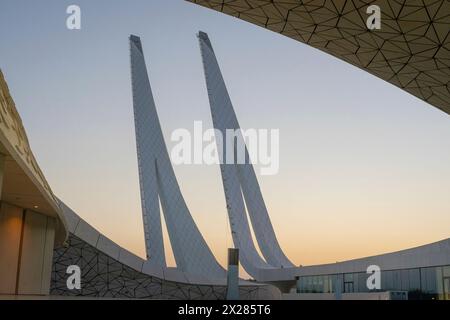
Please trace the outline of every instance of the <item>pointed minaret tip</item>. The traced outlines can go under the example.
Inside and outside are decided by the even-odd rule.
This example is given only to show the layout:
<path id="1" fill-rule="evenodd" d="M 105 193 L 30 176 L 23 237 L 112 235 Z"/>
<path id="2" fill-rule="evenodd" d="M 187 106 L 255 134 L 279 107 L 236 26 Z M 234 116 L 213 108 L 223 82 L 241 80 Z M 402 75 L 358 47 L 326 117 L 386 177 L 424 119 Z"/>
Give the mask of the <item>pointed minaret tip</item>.
<path id="1" fill-rule="evenodd" d="M 129 37 L 130 43 L 132 43 L 137 47 L 139 51 L 143 54 L 143 51 L 141 42 L 140 37 L 132 34 Z"/>
<path id="2" fill-rule="evenodd" d="M 201 38 L 208 38 L 208 37 L 207 33 L 200 30 L 199 29 L 198 36 Z"/>
<path id="3" fill-rule="evenodd" d="M 202 41 L 212 50 L 213 50 L 212 45 L 210 41 L 207 33 L 202 31 L 199 31 L 198 34 L 198 39 L 199 37 L 200 41 Z"/>

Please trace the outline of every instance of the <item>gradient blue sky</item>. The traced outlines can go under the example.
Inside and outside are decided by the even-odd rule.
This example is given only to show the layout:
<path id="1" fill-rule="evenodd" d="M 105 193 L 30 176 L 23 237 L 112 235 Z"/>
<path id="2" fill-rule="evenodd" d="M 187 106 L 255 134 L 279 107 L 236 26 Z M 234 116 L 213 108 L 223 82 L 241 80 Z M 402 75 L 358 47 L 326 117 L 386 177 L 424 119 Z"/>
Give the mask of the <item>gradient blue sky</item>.
<path id="1" fill-rule="evenodd" d="M 84 218 L 114 240 L 143 257 L 144 250 L 133 121 L 129 65 L 128 36 L 132 33 L 141 36 L 159 115 L 168 144 L 171 131 L 177 128 L 192 129 L 194 120 L 203 120 L 206 127 L 212 127 L 196 32 L 202 30 L 209 34 L 219 60 L 238 118 L 243 128 L 280 128 L 280 174 L 258 178 L 278 237 L 288 256 L 297 264 L 323 263 L 386 252 L 447 238 L 450 234 L 450 117 L 422 101 L 367 73 L 308 46 L 252 25 L 180 0 L 86 1 L 44 1 L 2 0 L 0 7 L 0 64 L 25 125 L 33 151 L 54 192 Z M 175 167 L 182 191 L 197 224 L 220 261 L 226 263 L 226 247 L 231 246 L 219 168 L 215 166 L 184 165 Z M 66 7 L 76 3 L 82 8 L 82 31 L 66 30 Z"/>

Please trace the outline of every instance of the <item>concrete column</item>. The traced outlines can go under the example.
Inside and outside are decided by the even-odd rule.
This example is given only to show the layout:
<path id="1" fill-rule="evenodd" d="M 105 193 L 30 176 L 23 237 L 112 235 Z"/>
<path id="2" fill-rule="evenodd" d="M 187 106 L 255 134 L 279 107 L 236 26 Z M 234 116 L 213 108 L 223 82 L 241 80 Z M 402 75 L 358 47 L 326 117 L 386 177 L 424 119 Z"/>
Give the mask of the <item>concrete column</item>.
<path id="1" fill-rule="evenodd" d="M 55 230 L 55 219 L 51 217 L 45 216 L 27 209 L 25 212 L 22 239 L 21 254 L 19 274 L 17 285 L 17 294 L 48 294 L 50 283 L 53 254 Z"/>
<path id="2" fill-rule="evenodd" d="M 56 219 L 30 210 L 17 207 L 1 201 L 0 208 L 0 294 L 13 295 L 44 295 L 49 294 L 49 290 L 53 255 L 55 229 Z"/>
<path id="3" fill-rule="evenodd" d="M 16 294 L 17 279 L 21 236 L 22 232 L 23 210 L 20 208 L 8 205 L 6 203 L 2 203 L 0 209 L 0 294 Z"/>
<path id="4" fill-rule="evenodd" d="M 228 248 L 228 261 L 227 284 L 227 291 L 226 300 L 239 300 L 239 249 L 233 248 Z"/>

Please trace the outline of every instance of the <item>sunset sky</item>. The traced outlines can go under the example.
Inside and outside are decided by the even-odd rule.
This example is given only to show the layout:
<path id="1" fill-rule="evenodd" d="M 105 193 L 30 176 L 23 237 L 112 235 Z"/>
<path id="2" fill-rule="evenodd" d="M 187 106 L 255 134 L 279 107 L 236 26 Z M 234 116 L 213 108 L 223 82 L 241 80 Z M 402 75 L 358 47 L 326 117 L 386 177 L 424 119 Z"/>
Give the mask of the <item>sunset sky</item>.
<path id="1" fill-rule="evenodd" d="M 53 0 L 34 2 L 22 0 L 2 0 L 0 7 L 0 65 L 22 118 L 35 156 L 55 194 L 87 221 L 116 242 L 144 258 L 145 254 L 140 202 L 130 78 L 128 36 L 133 33 L 141 37 L 156 105 L 169 149 L 175 144 L 169 140 L 171 132 L 178 128 L 193 129 L 194 121 L 202 121 L 205 128 L 212 127 L 209 105 L 196 33 L 200 30 L 207 32 L 212 42 L 238 118 L 243 128 L 280 129 L 280 170 L 278 175 L 257 177 L 279 241 L 287 256 L 296 264 L 306 265 L 339 261 L 403 249 L 450 237 L 450 116 L 384 81 L 311 47 L 239 20 L 180 0 L 160 1 Z M 203 165 L 179 165 L 174 167 L 182 192 L 196 223 L 219 261 L 225 266 L 227 247 L 232 246 L 219 167 Z M 80 5 L 82 13 L 82 29 L 74 32 L 66 28 L 66 7 L 71 4 Z M 169 263 L 174 266 L 172 254 L 167 252 Z"/>

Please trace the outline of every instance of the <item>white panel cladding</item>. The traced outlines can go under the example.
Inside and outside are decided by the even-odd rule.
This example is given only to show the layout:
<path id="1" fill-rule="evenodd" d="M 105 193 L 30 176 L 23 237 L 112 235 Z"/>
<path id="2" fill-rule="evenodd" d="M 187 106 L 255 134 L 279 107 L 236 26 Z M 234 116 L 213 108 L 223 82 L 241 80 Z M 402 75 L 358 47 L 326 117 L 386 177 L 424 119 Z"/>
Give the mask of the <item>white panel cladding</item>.
<path id="1" fill-rule="evenodd" d="M 240 261 L 247 272 L 256 278 L 259 269 L 289 267 L 294 266 L 284 254 L 279 245 L 266 208 L 252 164 L 227 164 L 222 161 L 221 170 L 229 218 L 235 247 L 240 249 Z M 240 129 L 232 104 L 210 41 L 206 33 L 200 31 L 199 39 L 210 105 L 214 128 L 220 130 L 225 137 L 226 129 Z M 249 224 L 247 219 L 245 205 L 247 208 L 254 232 L 265 261 L 261 258 L 256 249 L 251 236 Z M 221 159 L 228 159 L 225 142 L 222 151 Z M 238 139 L 243 139 L 240 131 Z"/>
<path id="2" fill-rule="evenodd" d="M 163 271 L 164 267 L 160 266 L 156 266 L 156 265 L 149 262 L 150 261 L 145 261 L 142 267 L 142 268 L 141 272 L 145 274 L 151 275 L 156 277 L 162 279 L 164 278 L 164 274 Z"/>
<path id="3" fill-rule="evenodd" d="M 144 263 L 145 261 L 139 257 L 127 250 L 123 248 L 122 247 L 119 253 L 119 257 L 118 261 L 138 271 L 141 271 Z"/>
<path id="4" fill-rule="evenodd" d="M 176 268 L 174 268 L 168 267 L 170 268 L 166 268 L 163 270 L 164 274 L 164 279 L 168 281 L 178 282 L 183 283 L 188 283 L 188 279 L 186 278 L 185 274 Z"/>
<path id="5" fill-rule="evenodd" d="M 121 248 L 118 245 L 108 238 L 102 235 L 100 235 L 97 245 L 97 249 L 98 249 L 113 258 L 117 260 L 118 260 Z"/>
<path id="6" fill-rule="evenodd" d="M 210 279 L 201 275 L 187 274 L 185 274 L 186 280 L 187 278 L 188 283 L 192 284 L 205 285 L 214 285 L 218 283 Z"/>
<path id="7" fill-rule="evenodd" d="M 161 131 L 159 122 L 156 112 L 141 45 L 139 38 L 135 37 L 130 37 L 131 74 L 134 116 L 137 151 L 141 201 L 147 257 L 153 264 L 166 266 L 162 233 L 156 177 L 155 165 L 159 150 L 161 149 L 161 137 L 157 137 Z"/>
<path id="8" fill-rule="evenodd" d="M 147 256 L 150 262 L 158 266 L 166 266 L 162 236 L 159 202 L 162 208 L 177 267 L 184 272 L 194 274 L 201 274 L 212 277 L 225 277 L 225 270 L 219 265 L 194 222 L 183 198 L 173 170 L 162 132 L 153 98 L 140 39 L 135 36 L 130 36 L 131 70 L 132 78 L 133 100 L 140 185 Z"/>
<path id="9" fill-rule="evenodd" d="M 69 232 L 74 233 L 80 220 L 80 217 L 74 212 L 63 202 L 59 199 L 58 198 L 58 203 L 62 210 L 67 223 L 67 227 Z"/>
<path id="10" fill-rule="evenodd" d="M 96 247 L 98 240 L 100 236 L 99 232 L 86 222 L 82 220 L 80 220 L 75 230 L 74 234 L 79 237 L 83 239 L 89 244 L 95 247 Z"/>

